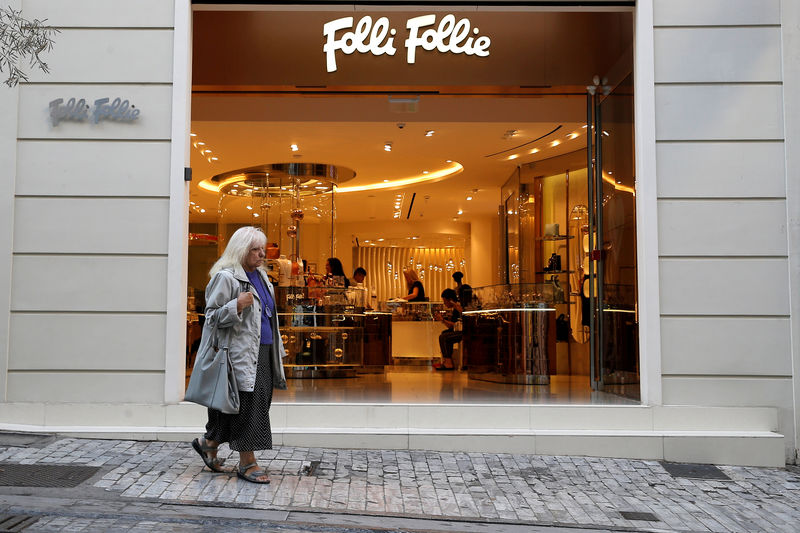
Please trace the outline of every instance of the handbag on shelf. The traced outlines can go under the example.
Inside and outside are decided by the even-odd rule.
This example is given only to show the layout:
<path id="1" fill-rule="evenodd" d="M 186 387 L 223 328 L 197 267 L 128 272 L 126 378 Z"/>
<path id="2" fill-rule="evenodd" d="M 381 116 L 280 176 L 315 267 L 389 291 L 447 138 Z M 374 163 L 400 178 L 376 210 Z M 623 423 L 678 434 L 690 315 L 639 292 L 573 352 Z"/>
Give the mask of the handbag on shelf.
<path id="1" fill-rule="evenodd" d="M 570 327 L 569 321 L 566 317 L 566 315 L 562 313 L 557 317 L 556 322 L 556 341 L 568 341 L 570 333 L 571 328 Z"/>

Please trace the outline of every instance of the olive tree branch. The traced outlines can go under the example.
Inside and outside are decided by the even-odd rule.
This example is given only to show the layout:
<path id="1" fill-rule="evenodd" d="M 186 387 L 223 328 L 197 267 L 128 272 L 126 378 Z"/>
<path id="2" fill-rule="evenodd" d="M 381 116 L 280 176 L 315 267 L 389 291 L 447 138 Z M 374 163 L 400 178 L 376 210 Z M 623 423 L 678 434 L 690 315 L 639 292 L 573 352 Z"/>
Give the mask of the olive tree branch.
<path id="1" fill-rule="evenodd" d="M 60 31 L 44 24 L 47 20 L 27 20 L 21 16 L 21 12 L 10 7 L 0 8 L 0 72 L 7 72 L 8 76 L 4 82 L 8 87 L 14 87 L 21 81 L 28 81 L 28 76 L 20 67 L 21 62 L 27 60 L 31 68 L 38 68 L 45 73 L 49 73 L 49 67 L 40 55 L 52 50 L 55 42 L 53 36 Z"/>

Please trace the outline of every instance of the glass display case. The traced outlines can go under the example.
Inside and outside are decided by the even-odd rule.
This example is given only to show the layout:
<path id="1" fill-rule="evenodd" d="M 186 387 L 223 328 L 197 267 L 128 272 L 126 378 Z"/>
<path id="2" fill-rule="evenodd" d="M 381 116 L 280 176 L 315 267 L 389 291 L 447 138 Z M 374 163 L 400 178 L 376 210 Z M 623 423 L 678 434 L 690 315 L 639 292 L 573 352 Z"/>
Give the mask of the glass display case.
<path id="1" fill-rule="evenodd" d="M 309 286 L 276 287 L 276 303 L 281 333 L 287 356 L 284 362 L 287 378 L 351 377 L 356 375 L 356 370 L 364 365 L 364 333 L 367 316 L 358 290 L 354 288 L 348 289 L 334 285 L 330 286 L 313 284 Z"/>
<path id="2" fill-rule="evenodd" d="M 506 284 L 474 288 L 473 292 L 476 308 L 463 313 L 463 348 L 470 379 L 530 385 L 546 385 L 550 383 L 551 366 L 555 350 L 555 308 L 556 296 L 553 285 L 549 283 L 529 283 L 525 284 Z"/>

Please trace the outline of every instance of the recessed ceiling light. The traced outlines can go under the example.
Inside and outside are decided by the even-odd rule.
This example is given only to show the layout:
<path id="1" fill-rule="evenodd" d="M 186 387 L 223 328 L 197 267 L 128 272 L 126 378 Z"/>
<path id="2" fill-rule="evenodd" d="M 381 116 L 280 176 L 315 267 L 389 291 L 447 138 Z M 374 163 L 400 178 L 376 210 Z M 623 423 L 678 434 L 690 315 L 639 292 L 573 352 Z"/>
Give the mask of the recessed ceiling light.
<path id="1" fill-rule="evenodd" d="M 392 150 L 392 142 L 387 141 L 384 146 L 384 151 L 391 152 Z"/>
<path id="2" fill-rule="evenodd" d="M 189 135 L 192 137 L 196 137 L 198 135 L 195 133 L 190 133 Z"/>
<path id="3" fill-rule="evenodd" d="M 457 212 L 458 216 L 459 215 L 463 214 L 463 210 L 461 209 L 460 208 Z"/>
<path id="4" fill-rule="evenodd" d="M 533 154 L 538 153 L 540 151 L 539 148 L 534 148 L 528 153 Z"/>
<path id="5" fill-rule="evenodd" d="M 368 243 L 370 242 L 370 240 L 366 240 L 363 242 Z"/>
<path id="6" fill-rule="evenodd" d="M 253 209 L 253 207 L 249 205 L 248 206 L 247 204 L 246 209 L 251 210 Z"/>
<path id="7" fill-rule="evenodd" d="M 254 218 L 255 217 L 259 217 L 259 214 L 257 213 L 253 213 Z"/>
<path id="8" fill-rule="evenodd" d="M 425 174 L 427 174 L 430 172 L 426 170 L 421 173 Z"/>
<path id="9" fill-rule="evenodd" d="M 507 157 L 508 160 L 512 160 L 517 158 L 520 157 L 516 154 L 513 154 Z"/>
<path id="10" fill-rule="evenodd" d="M 445 161 L 448 163 L 452 163 L 453 161 L 449 159 Z"/>
<path id="11" fill-rule="evenodd" d="M 380 242 L 382 242 L 386 239 L 382 238 L 379 238 L 378 241 Z"/>
<path id="12" fill-rule="evenodd" d="M 205 213 L 206 211 L 206 210 L 201 208 L 200 211 L 201 213 Z"/>
<path id="13" fill-rule="evenodd" d="M 196 146 L 205 146 L 206 143 L 202 141 L 198 141 L 194 144 L 196 144 Z"/>
<path id="14" fill-rule="evenodd" d="M 608 132 L 604 130 L 603 129 L 602 134 L 605 136 L 610 136 L 609 132 Z"/>
<path id="15" fill-rule="evenodd" d="M 561 144 L 560 141 L 556 140 L 555 140 L 551 142 L 551 147 L 555 147 Z"/>
<path id="16" fill-rule="evenodd" d="M 433 130 L 428 130 L 425 132 L 425 136 L 427 137 L 431 137 L 436 132 Z"/>
<path id="17" fill-rule="evenodd" d="M 388 179 L 384 179 L 383 181 L 384 183 L 388 183 L 389 181 Z"/>
<path id="18" fill-rule="evenodd" d="M 190 205 L 194 205 L 192 206 L 196 205 L 195 202 L 190 202 Z"/>
<path id="19" fill-rule="evenodd" d="M 299 149 L 298 145 L 296 144 L 291 144 L 290 147 L 291 150 L 294 151 L 298 151 Z"/>
<path id="20" fill-rule="evenodd" d="M 219 159 L 218 157 L 214 156 L 209 159 L 212 161 L 218 161 Z"/>

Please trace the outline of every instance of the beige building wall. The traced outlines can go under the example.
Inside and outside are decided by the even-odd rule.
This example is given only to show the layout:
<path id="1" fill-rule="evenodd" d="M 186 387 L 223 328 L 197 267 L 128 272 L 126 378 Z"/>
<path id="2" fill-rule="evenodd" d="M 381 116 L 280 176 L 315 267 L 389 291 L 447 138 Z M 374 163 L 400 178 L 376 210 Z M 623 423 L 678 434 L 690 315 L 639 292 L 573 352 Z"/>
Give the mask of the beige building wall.
<path id="1" fill-rule="evenodd" d="M 780 431 L 786 434 L 787 457 L 794 455 L 794 429 L 788 244 L 781 0 L 654 0 L 654 21 L 657 183 L 663 404 L 668 405 L 745 406 L 778 406 Z"/>
<path id="2" fill-rule="evenodd" d="M 158 0 L 23 0 L 20 5 L 25 17 L 44 19 L 60 30 L 53 53 L 47 57 L 51 73 L 31 72 L 30 82 L 2 92 L 3 107 L 17 97 L 18 127 L 7 139 L 15 139 L 13 150 L 4 142 L 1 157 L 14 161 L 4 169 L 17 168 L 3 183 L 0 200 L 11 209 L 4 209 L 3 239 L 13 238 L 12 245 L 0 249 L 12 251 L 9 299 L 8 337 L 5 400 L 9 402 L 101 402 L 162 403 L 165 398 L 165 364 L 173 83 L 173 1 Z M 49 118 L 49 101 L 84 97 L 89 104 L 101 97 L 128 99 L 142 112 L 135 123 L 66 121 L 54 126 Z M 3 120 L 3 129 L 17 121 Z"/>

